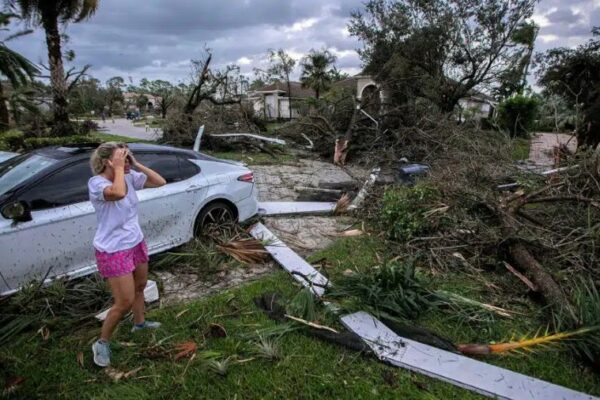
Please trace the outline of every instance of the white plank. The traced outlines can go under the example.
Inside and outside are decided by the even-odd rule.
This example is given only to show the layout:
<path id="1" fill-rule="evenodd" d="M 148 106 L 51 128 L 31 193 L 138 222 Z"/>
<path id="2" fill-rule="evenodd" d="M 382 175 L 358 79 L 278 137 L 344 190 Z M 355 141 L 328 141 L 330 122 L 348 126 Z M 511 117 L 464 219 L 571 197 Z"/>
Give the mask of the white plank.
<path id="1" fill-rule="evenodd" d="M 305 286 L 310 288 L 314 294 L 320 297 L 325 292 L 323 286 L 328 284 L 328 279 L 324 276 L 286 245 L 276 236 L 271 232 L 262 224 L 258 223 L 252 227 L 250 234 L 257 239 L 269 243 L 264 247 L 284 269 L 291 273 L 294 278 Z M 301 276 L 294 274 L 294 272 L 300 273 L 308 278 L 309 282 Z M 310 283 L 316 284 L 321 286 L 314 286 Z"/>
<path id="2" fill-rule="evenodd" d="M 277 144 L 282 145 L 286 145 L 286 141 L 282 139 L 273 138 L 249 133 L 224 133 L 222 134 L 211 134 L 211 136 L 217 137 L 221 137 L 225 138 L 230 137 L 234 138 L 237 137 L 246 137 Z"/>
<path id="3" fill-rule="evenodd" d="M 336 204 L 335 202 L 259 202 L 258 209 L 259 207 L 258 214 L 266 216 L 301 214 L 327 214 L 331 213 L 335 210 Z"/>
<path id="4" fill-rule="evenodd" d="M 380 359 L 395 366 L 411 370 L 493 398 L 515 400 L 591 400 L 599 398 L 557 385 L 485 363 L 411 340 L 399 336 L 375 318 L 364 312 L 359 312 L 341 317 L 343 324 L 350 330 L 357 334 L 367 343 Z"/>
<path id="5" fill-rule="evenodd" d="M 144 295 L 145 303 L 151 303 L 159 300 L 159 294 L 158 287 L 156 281 L 148 280 L 144 290 Z M 95 318 L 101 321 L 105 319 L 110 309 L 108 308 L 95 315 Z"/>

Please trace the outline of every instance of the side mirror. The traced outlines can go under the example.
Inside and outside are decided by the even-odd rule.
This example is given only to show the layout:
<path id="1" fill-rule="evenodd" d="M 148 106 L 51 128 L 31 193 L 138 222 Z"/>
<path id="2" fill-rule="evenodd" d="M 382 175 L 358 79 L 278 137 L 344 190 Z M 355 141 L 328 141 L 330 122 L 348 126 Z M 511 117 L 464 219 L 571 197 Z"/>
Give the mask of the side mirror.
<path id="1" fill-rule="evenodd" d="M 25 202 L 21 201 L 17 201 L 6 204 L 0 211 L 0 214 L 7 219 L 11 219 L 17 222 L 26 222 L 32 220 L 31 212 L 28 206 Z"/>

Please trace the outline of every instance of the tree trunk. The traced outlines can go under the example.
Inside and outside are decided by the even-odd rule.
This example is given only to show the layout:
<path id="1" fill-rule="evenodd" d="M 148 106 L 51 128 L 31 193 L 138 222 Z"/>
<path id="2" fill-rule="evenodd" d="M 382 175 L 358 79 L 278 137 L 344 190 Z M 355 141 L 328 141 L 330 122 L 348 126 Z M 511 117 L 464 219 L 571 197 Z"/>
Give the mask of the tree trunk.
<path id="1" fill-rule="evenodd" d="M 2 83 L 0 83 L 0 131 L 8 130 L 10 122 L 10 117 L 8 108 L 6 102 L 7 100 L 4 95 L 4 90 Z"/>
<path id="2" fill-rule="evenodd" d="M 48 57 L 53 98 L 53 105 L 52 107 L 54 123 L 52 129 L 53 136 L 65 136 L 74 134 L 74 129 L 70 122 L 67 108 L 68 104 L 67 99 L 67 88 L 62 58 L 61 41 L 58 25 L 58 17 L 55 12 L 47 10 L 42 10 L 42 24 L 46 34 L 46 40 L 48 51 Z"/>
<path id="3" fill-rule="evenodd" d="M 561 312 L 566 312 L 575 321 L 577 318 L 573 307 L 567 296 L 553 278 L 536 259 L 521 241 L 517 240 L 508 245 L 509 254 L 516 266 L 524 272 L 538 288 L 547 303 L 555 310 Z M 502 233 L 505 238 L 509 238 L 515 234 L 519 229 L 515 209 L 507 206 L 502 203 L 498 212 L 502 225 Z"/>
<path id="4" fill-rule="evenodd" d="M 287 80 L 288 98 L 288 99 L 289 119 L 292 120 L 292 99 L 291 86 L 290 82 L 289 75 L 286 76 Z"/>

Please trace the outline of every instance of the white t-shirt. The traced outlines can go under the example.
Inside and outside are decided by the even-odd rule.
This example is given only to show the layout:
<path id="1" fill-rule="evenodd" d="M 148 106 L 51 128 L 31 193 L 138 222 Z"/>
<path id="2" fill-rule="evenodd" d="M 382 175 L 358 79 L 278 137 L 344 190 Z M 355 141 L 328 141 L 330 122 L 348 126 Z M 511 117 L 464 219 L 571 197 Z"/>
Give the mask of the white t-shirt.
<path id="1" fill-rule="evenodd" d="M 93 244 L 97 250 L 109 253 L 133 248 L 143 240 L 143 234 L 140 227 L 138 217 L 138 198 L 135 191 L 143 188 L 148 176 L 144 174 L 131 170 L 129 174 L 125 174 L 125 180 L 127 187 L 127 194 L 123 199 L 116 201 L 108 201 L 104 199 L 104 189 L 112 185 L 111 181 L 102 176 L 98 175 L 91 178 L 88 183 L 89 196 L 96 213 L 98 225 Z"/>

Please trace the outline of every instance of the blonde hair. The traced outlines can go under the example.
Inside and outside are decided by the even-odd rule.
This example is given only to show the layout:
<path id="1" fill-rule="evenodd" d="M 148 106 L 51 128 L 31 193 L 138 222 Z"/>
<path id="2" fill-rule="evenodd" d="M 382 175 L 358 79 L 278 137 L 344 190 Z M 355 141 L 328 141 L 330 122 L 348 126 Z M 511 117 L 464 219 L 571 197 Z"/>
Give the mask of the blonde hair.
<path id="1" fill-rule="evenodd" d="M 93 152 L 90 159 L 90 164 L 93 174 L 97 175 L 103 172 L 106 166 L 105 164 L 105 160 L 109 160 L 112 155 L 114 150 L 118 148 L 127 148 L 126 144 L 122 142 L 117 142 L 114 141 L 110 142 L 106 142 L 99 145 Z"/>

